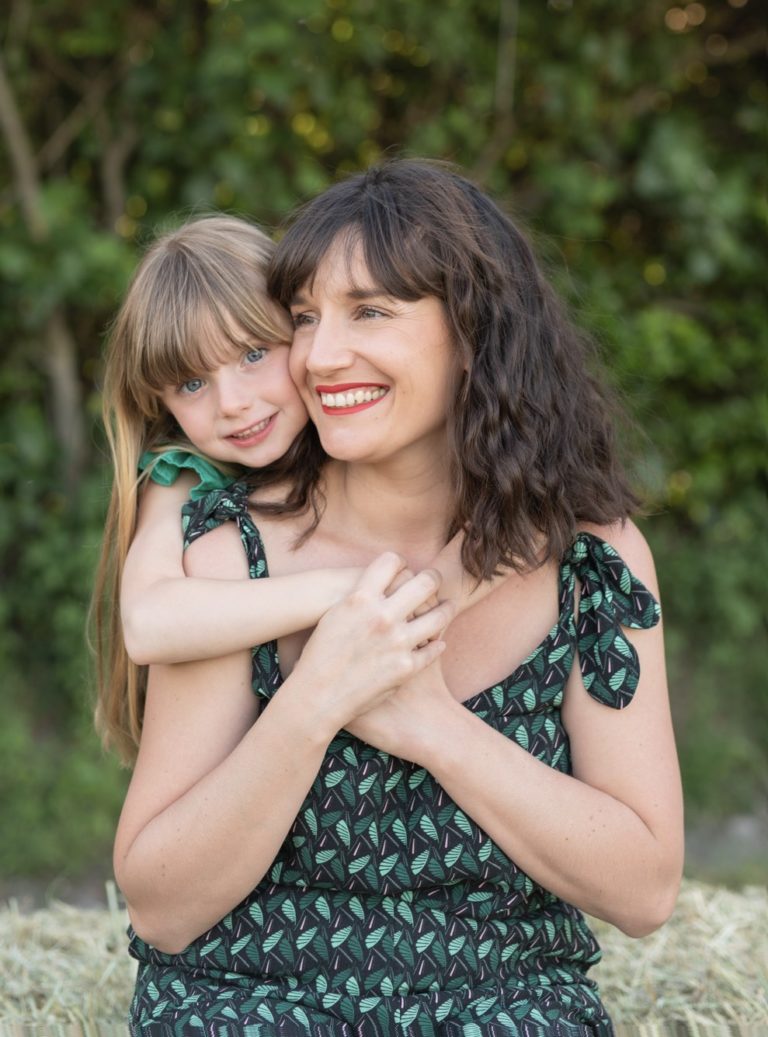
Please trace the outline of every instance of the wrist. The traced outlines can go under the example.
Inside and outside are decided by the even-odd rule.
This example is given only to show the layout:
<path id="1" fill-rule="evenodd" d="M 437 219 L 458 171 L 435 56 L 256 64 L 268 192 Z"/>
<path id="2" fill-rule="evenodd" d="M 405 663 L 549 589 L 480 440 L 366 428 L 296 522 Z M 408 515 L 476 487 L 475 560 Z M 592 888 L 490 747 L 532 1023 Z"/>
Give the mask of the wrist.
<path id="1" fill-rule="evenodd" d="M 341 567 L 328 570 L 330 584 L 332 597 L 332 604 L 336 604 L 349 594 L 355 586 L 364 570 L 359 567 Z"/>
<path id="2" fill-rule="evenodd" d="M 285 722 L 292 736 L 324 752 L 344 723 L 334 714 L 332 688 L 326 687 L 324 679 L 310 672 L 305 675 L 300 658 L 290 675 L 282 684 L 270 703 L 270 709 L 278 707 L 275 711 Z"/>
<path id="3" fill-rule="evenodd" d="M 474 715 L 452 696 L 443 700 L 439 711 L 434 711 L 430 717 L 430 723 L 420 725 L 416 744 L 413 751 L 413 762 L 429 771 L 436 779 L 442 782 L 442 776 L 459 773 L 463 766 L 468 741 L 472 738 Z"/>

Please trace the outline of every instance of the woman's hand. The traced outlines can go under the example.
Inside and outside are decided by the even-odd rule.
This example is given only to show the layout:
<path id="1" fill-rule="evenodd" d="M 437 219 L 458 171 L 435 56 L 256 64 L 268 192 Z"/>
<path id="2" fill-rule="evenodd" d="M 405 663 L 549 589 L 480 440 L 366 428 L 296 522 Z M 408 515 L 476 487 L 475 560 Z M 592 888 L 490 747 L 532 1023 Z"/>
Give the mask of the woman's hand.
<path id="1" fill-rule="evenodd" d="M 438 572 L 428 570 L 400 579 L 406 568 L 404 560 L 394 552 L 386 552 L 366 568 L 353 591 L 323 616 L 305 647 L 293 671 L 294 683 L 312 690 L 311 708 L 318 714 L 318 722 L 332 730 L 332 735 L 384 701 L 395 689 L 433 663 L 446 647 L 441 635 L 455 613 L 450 602 L 441 602 L 422 611 L 438 591 L 440 580 Z"/>
<path id="2" fill-rule="evenodd" d="M 451 694 L 445 683 L 439 657 L 406 681 L 381 702 L 346 726 L 350 733 L 378 749 L 411 762 L 426 766 L 431 754 L 439 750 L 440 719 L 448 709 L 462 708 Z"/>

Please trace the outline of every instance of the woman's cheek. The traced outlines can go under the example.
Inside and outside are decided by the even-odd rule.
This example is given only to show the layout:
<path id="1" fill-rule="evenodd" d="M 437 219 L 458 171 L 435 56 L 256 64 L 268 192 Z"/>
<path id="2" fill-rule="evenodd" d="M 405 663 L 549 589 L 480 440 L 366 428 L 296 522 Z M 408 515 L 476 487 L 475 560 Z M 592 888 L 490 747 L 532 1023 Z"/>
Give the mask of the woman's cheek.
<path id="1" fill-rule="evenodd" d="M 301 337 L 297 335 L 294 339 L 289 351 L 288 360 L 288 367 L 290 375 L 296 385 L 300 387 L 305 383 L 306 377 L 306 368 L 305 351 L 302 347 L 301 342 L 296 340 Z"/>

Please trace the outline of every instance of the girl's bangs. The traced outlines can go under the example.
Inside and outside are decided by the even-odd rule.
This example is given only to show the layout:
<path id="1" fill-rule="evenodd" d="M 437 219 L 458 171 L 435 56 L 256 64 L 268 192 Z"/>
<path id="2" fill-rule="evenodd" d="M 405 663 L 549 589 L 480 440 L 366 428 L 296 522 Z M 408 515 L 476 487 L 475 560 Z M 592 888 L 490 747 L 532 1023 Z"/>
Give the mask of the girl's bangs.
<path id="1" fill-rule="evenodd" d="M 242 344 L 236 337 L 233 325 L 217 307 L 209 305 L 192 306 L 184 304 L 162 324 L 158 322 L 146 329 L 145 346 L 140 359 L 140 368 L 136 376 L 136 384 L 151 394 L 156 394 L 172 386 L 180 385 L 193 377 L 212 370 L 232 357 L 233 351 L 242 351 Z"/>

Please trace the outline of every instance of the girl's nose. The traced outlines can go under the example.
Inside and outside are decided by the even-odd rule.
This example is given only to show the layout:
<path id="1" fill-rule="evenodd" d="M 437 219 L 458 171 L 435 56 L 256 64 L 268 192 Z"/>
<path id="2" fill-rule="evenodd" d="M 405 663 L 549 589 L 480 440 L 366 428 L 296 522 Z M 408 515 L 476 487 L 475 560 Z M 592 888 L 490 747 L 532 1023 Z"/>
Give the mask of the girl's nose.
<path id="1" fill-rule="evenodd" d="M 237 415 L 247 410 L 252 404 L 254 397 L 253 384 L 255 379 L 250 379 L 241 372 L 237 371 L 220 371 L 218 381 L 218 397 L 219 409 L 224 416 Z"/>

